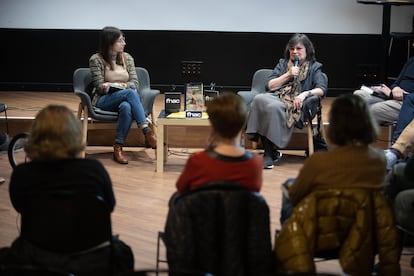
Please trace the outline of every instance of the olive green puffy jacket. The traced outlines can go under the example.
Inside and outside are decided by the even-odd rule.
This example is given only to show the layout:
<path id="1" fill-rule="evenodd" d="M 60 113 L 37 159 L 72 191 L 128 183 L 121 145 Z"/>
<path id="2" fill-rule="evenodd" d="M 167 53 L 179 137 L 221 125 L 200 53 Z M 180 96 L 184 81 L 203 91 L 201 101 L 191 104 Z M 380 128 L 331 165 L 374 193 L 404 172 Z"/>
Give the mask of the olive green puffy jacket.
<path id="1" fill-rule="evenodd" d="M 314 191 L 295 206 L 294 212 L 284 224 L 275 242 L 275 251 L 278 270 L 284 271 L 307 272 L 315 272 L 314 258 L 321 252 L 338 248 L 338 256 L 343 272 L 355 276 L 371 275 L 375 261 L 374 257 L 378 253 L 380 265 L 380 275 L 393 276 L 400 275 L 399 259 L 401 252 L 397 230 L 395 226 L 394 217 L 388 201 L 379 191 L 359 189 L 331 189 Z"/>

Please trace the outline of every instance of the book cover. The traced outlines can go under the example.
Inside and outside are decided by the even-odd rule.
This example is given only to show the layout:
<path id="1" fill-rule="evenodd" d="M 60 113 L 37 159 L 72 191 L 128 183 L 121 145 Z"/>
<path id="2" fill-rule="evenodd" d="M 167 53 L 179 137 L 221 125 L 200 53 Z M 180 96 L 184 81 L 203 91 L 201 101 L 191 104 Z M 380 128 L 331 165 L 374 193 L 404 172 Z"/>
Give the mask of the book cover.
<path id="1" fill-rule="evenodd" d="M 374 89 L 370 87 L 365 85 L 361 85 L 360 90 L 366 91 L 367 92 L 371 94 L 374 92 Z"/>
<path id="2" fill-rule="evenodd" d="M 204 108 L 203 84 L 200 82 L 196 82 L 198 83 L 187 83 L 185 88 L 185 110 L 198 110 L 202 111 Z"/>
<path id="3" fill-rule="evenodd" d="M 213 90 L 204 90 L 204 98 L 205 106 L 207 106 L 209 102 L 210 101 L 214 98 L 218 96 L 219 95 L 219 91 Z"/>
<path id="4" fill-rule="evenodd" d="M 114 84 L 110 84 L 107 89 L 108 89 L 107 93 L 110 94 L 111 94 L 117 91 L 125 89 L 125 87 L 118 85 Z"/>
<path id="5" fill-rule="evenodd" d="M 166 116 L 166 118 L 173 119 L 185 119 L 186 117 L 186 112 L 184 111 L 181 111 L 177 112 L 171 113 Z M 208 114 L 206 112 L 202 112 L 202 118 L 204 119 L 208 119 Z"/>
<path id="6" fill-rule="evenodd" d="M 378 97 L 382 99 L 386 100 L 390 99 L 389 96 L 385 95 L 383 92 L 376 90 L 372 87 L 369 87 L 365 85 L 362 85 L 360 89 L 365 91 L 369 93 L 373 96 Z"/>
<path id="7" fill-rule="evenodd" d="M 165 92 L 164 95 L 165 95 L 164 100 L 164 109 L 166 113 L 168 113 L 179 112 L 181 108 L 181 92 Z"/>

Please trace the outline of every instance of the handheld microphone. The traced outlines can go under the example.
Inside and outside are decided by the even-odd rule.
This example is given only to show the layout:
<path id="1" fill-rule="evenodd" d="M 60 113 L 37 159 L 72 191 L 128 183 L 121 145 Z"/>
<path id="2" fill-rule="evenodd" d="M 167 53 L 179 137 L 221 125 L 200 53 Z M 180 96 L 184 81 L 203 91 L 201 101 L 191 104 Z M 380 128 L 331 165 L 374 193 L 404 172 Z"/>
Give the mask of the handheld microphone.
<path id="1" fill-rule="evenodd" d="M 299 63 L 299 59 L 298 55 L 296 55 L 293 61 L 293 65 L 296 67 L 297 67 Z"/>
<path id="2" fill-rule="evenodd" d="M 297 67 L 299 64 L 299 56 L 297 55 L 295 55 L 293 62 L 293 66 Z M 296 83 L 297 79 L 297 76 L 294 76 L 294 80 Z"/>

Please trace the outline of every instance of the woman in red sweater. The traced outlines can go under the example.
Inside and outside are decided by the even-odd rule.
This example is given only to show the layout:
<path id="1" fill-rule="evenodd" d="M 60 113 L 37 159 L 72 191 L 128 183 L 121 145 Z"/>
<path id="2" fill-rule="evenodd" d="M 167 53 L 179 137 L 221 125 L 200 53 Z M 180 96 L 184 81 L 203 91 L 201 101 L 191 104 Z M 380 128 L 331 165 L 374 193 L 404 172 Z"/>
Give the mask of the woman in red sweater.
<path id="1" fill-rule="evenodd" d="M 176 183 L 177 190 L 180 192 L 186 191 L 212 182 L 221 180 L 232 181 L 254 191 L 260 191 L 262 184 L 262 175 L 263 159 L 251 152 L 246 151 L 240 144 L 241 132 L 244 127 L 247 114 L 246 107 L 239 96 L 232 93 L 225 93 L 208 102 L 207 111 L 212 128 L 209 145 L 206 150 L 194 154 L 189 157 L 184 169 Z"/>

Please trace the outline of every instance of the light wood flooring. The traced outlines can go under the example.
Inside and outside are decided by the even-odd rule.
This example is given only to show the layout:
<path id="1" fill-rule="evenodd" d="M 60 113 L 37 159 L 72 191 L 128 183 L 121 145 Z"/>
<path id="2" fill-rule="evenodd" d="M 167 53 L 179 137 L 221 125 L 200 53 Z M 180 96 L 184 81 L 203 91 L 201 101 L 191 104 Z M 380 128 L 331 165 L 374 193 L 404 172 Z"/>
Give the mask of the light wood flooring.
<path id="1" fill-rule="evenodd" d="M 111 147 L 88 147 L 88 158 L 95 158 L 101 161 L 108 171 L 111 177 L 117 202 L 115 210 L 112 215 L 113 233 L 119 235 L 121 239 L 131 246 L 134 252 L 136 269 L 155 268 L 157 234 L 164 226 L 169 198 L 175 190 L 175 182 L 186 161 L 189 153 L 200 149 L 170 148 L 168 160 L 164 173 L 155 173 L 155 154 L 154 150 L 135 147 L 126 148 L 126 154 L 130 161 L 128 165 L 119 165 L 112 160 Z M 280 184 L 288 178 L 296 176 L 298 171 L 305 160 L 303 152 L 283 151 L 284 155 L 278 164 L 273 170 L 263 170 L 264 181 L 261 193 L 265 198 L 270 208 L 272 234 L 280 226 L 278 222 L 281 202 Z M 38 110 L 50 103 L 65 104 L 76 113 L 79 100 L 73 93 L 55 92 L 0 92 L 0 102 L 9 104 L 8 117 L 33 117 Z M 19 235 L 19 217 L 9 202 L 8 188 L 11 169 L 8 163 L 6 153 L 0 152 L 0 176 L 7 178 L 5 183 L 0 186 L 0 247 L 7 246 Z M 318 271 L 328 273 L 342 273 L 336 260 L 317 263 Z M 409 256 L 403 256 L 401 262 L 404 275 L 414 275 L 414 269 L 409 267 Z M 163 106 L 163 94 L 157 97 L 155 108 L 156 115 Z M 332 99 L 328 98 L 324 100 L 324 114 L 329 110 L 329 104 Z M 0 121 L 0 128 L 2 131 L 4 121 Z"/>

